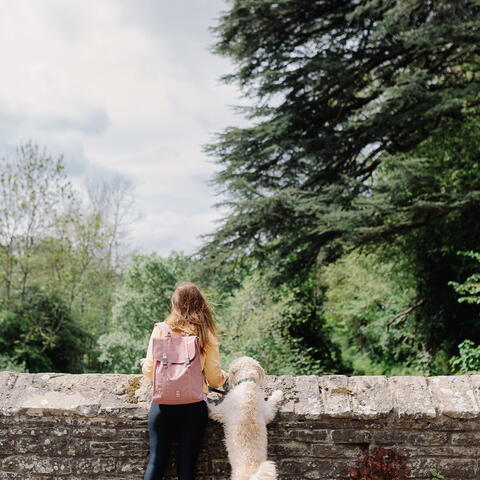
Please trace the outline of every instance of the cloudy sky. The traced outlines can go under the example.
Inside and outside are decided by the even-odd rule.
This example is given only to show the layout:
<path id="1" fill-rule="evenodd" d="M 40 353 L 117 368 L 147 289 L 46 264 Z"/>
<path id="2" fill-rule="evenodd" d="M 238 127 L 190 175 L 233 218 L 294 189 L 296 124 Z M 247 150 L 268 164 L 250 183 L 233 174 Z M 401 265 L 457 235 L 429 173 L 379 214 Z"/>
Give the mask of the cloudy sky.
<path id="1" fill-rule="evenodd" d="M 191 253 L 200 242 L 198 235 L 212 231 L 215 219 L 221 214 L 212 206 L 218 199 L 207 182 L 217 167 L 202 151 L 201 147 L 226 126 L 243 123 L 229 105 L 244 103 L 235 87 L 220 84 L 219 77 L 233 68 L 228 60 L 212 55 L 208 50 L 214 39 L 208 29 L 226 6 L 223 0 L 193 0 L 172 2 L 154 0 L 0 0 L 2 11 L 0 19 L 0 56 L 2 63 L 0 82 L 0 148 L 4 153 L 23 140 L 31 139 L 55 154 L 64 154 L 69 174 L 78 184 L 86 178 L 107 179 L 118 173 L 130 178 L 135 186 L 137 204 L 142 216 L 133 229 L 133 244 L 143 251 L 167 254 L 173 249 Z"/>

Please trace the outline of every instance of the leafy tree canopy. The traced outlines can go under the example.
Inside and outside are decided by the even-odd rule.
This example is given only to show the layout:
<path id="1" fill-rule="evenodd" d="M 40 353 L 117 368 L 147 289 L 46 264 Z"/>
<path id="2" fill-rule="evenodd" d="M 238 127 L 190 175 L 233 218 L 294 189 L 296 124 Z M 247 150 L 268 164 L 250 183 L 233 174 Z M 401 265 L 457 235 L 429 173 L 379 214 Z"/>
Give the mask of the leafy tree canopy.
<path id="1" fill-rule="evenodd" d="M 218 39 L 213 51 L 231 59 L 236 67 L 234 73 L 223 77 L 226 82 L 237 82 L 254 105 L 241 108 L 253 124 L 245 128 L 228 128 L 206 149 L 222 167 L 215 180 L 220 192 L 226 193 L 230 214 L 200 253 L 214 262 L 220 251 L 228 251 L 228 260 L 254 252 L 260 259 L 268 255 L 289 277 L 311 267 L 323 247 L 350 229 L 341 223 L 352 208 L 353 202 L 368 196 L 378 168 L 387 158 L 393 166 L 404 162 L 407 154 L 433 135 L 439 135 L 447 128 L 452 131 L 478 113 L 480 30 L 480 6 L 474 1 L 437 1 L 411 0 L 374 2 L 366 1 L 311 0 L 265 1 L 235 0 L 214 29 Z M 447 197 L 427 197 L 414 204 L 436 211 L 451 200 Z M 406 218 L 403 229 L 418 227 L 416 218 Z M 384 218 L 387 212 L 378 209 L 377 217 Z"/>
<path id="2" fill-rule="evenodd" d="M 149 337 L 153 327 L 153 323 L 163 321 L 170 311 L 170 299 L 177 283 L 181 281 L 189 280 L 191 266 L 186 256 L 177 252 L 173 252 L 165 259 L 155 254 L 145 255 L 135 255 L 125 272 L 122 282 L 115 294 L 112 323 L 108 332 L 100 336 L 98 341 L 99 351 L 99 360 L 104 371 L 119 373 L 139 373 L 139 360 L 145 356 Z"/>
<path id="3" fill-rule="evenodd" d="M 257 271 L 244 279 L 242 285 L 229 300 L 227 305 L 219 311 L 219 325 L 223 334 L 221 340 L 222 362 L 226 365 L 235 358 L 242 355 L 253 356 L 263 365 L 268 374 L 323 374 L 343 371 L 339 352 L 330 340 L 330 332 L 321 321 L 312 321 L 315 311 L 315 304 L 312 300 L 308 286 L 301 291 L 293 289 L 282 288 L 272 291 L 268 279 Z M 299 300 L 302 296 L 306 297 L 310 294 L 310 298 Z"/>

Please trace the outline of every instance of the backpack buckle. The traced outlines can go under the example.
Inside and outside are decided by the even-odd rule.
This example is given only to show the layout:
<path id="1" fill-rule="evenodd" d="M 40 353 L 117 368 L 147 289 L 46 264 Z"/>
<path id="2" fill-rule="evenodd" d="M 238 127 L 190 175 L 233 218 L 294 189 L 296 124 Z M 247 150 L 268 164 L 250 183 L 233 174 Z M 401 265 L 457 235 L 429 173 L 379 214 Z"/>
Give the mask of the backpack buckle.
<path id="1" fill-rule="evenodd" d="M 189 357 L 186 357 L 184 364 L 185 362 L 188 366 L 189 365 L 191 364 L 191 361 Z"/>
<path id="2" fill-rule="evenodd" d="M 167 365 L 168 363 L 168 359 L 165 357 L 162 358 L 162 363 L 163 365 Z"/>

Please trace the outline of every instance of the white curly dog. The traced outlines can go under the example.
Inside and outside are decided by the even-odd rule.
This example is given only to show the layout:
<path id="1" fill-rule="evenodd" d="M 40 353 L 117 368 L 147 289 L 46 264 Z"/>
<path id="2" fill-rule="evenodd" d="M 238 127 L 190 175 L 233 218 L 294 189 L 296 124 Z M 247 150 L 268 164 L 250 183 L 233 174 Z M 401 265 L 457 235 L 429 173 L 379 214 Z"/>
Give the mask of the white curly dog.
<path id="1" fill-rule="evenodd" d="M 229 461 L 232 469 L 231 480 L 273 480 L 277 478 L 276 467 L 273 461 L 267 461 L 267 433 L 266 424 L 273 420 L 283 396 L 283 392 L 279 390 L 274 391 L 266 401 L 261 386 L 265 377 L 265 372 L 258 362 L 252 358 L 244 356 L 234 360 L 230 365 L 228 375 L 229 390 L 222 402 L 216 405 L 209 403 L 209 417 L 224 424 L 225 440 Z"/>

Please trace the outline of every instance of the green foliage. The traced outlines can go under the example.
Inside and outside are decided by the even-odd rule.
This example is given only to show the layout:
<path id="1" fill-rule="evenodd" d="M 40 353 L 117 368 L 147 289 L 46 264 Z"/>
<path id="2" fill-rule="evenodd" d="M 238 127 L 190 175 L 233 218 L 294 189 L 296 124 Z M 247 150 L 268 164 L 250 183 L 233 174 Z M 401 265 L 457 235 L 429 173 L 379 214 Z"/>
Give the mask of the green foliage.
<path id="1" fill-rule="evenodd" d="M 145 332 L 142 338 L 137 338 L 127 329 L 120 329 L 117 331 L 112 331 L 99 337 L 97 344 L 97 348 L 99 352 L 98 359 L 103 373 L 138 373 L 140 368 L 139 360 L 145 356 L 149 335 L 152 332 Z"/>
<path id="2" fill-rule="evenodd" d="M 153 254 L 133 256 L 127 269 L 122 246 L 130 197 L 127 182 L 90 186 L 85 198 L 68 182 L 61 158 L 55 159 L 30 141 L 20 145 L 14 157 L 0 160 L 0 368 L 39 370 L 138 372 L 153 322 L 163 320 L 169 311 L 171 293 L 178 281 L 193 280 L 216 301 L 217 317 L 224 333 L 221 344 L 225 364 L 238 355 L 249 354 L 259 359 L 269 373 L 437 374 L 477 370 L 480 338 L 478 253 L 480 190 L 479 51 L 480 39 L 480 5 L 472 0 L 449 1 L 355 2 L 292 0 L 287 2 L 234 0 L 217 23 L 215 52 L 234 61 L 235 71 L 223 79 L 239 85 L 252 106 L 241 109 L 251 123 L 245 128 L 228 127 L 206 150 L 220 165 L 214 183 L 222 194 L 228 214 L 195 257 L 173 252 L 167 259 Z M 449 359 L 459 344 L 460 356 Z"/>
<path id="3" fill-rule="evenodd" d="M 479 118 L 465 122 L 462 127 L 454 130 L 448 129 L 441 135 L 434 135 L 419 146 L 415 153 L 423 159 L 416 178 L 423 180 L 405 182 L 403 187 L 397 183 L 392 185 L 390 198 L 397 196 L 400 200 L 392 205 L 399 215 L 406 211 L 411 212 L 419 226 L 413 230 L 400 233 L 390 240 L 397 243 L 407 257 L 416 280 L 417 298 L 425 300 L 414 313 L 417 326 L 417 334 L 431 356 L 437 359 L 431 366 L 431 374 L 446 374 L 449 370 L 448 359 L 456 350 L 458 344 L 466 337 L 479 342 L 479 326 L 478 307 L 465 303 L 459 304 L 455 293 L 449 284 L 450 281 L 462 282 L 473 271 L 476 262 L 472 258 L 457 255 L 458 251 L 473 250 L 477 249 L 480 226 L 477 220 L 480 194 L 480 123 Z M 395 190 L 408 193 L 396 194 Z M 402 196 L 407 200 L 402 203 Z M 427 202 L 429 198 L 434 202 Z"/>
<path id="4" fill-rule="evenodd" d="M 148 331 L 154 322 L 163 320 L 170 311 L 170 298 L 175 286 L 181 279 L 185 279 L 188 269 L 188 258 L 181 253 L 173 252 L 169 257 L 163 258 L 155 254 L 134 256 L 124 275 L 123 281 L 115 294 L 115 303 L 113 309 L 113 323 L 122 328 L 127 328 L 134 334 L 143 334 Z"/>
<path id="5" fill-rule="evenodd" d="M 354 375 L 398 375 L 425 374 L 424 346 L 417 339 L 412 313 L 417 303 L 415 286 L 416 282 L 407 260 L 401 251 L 396 251 L 392 248 L 389 252 L 389 260 L 386 252 L 368 253 L 353 252 L 341 258 L 323 269 L 321 279 L 327 288 L 324 306 L 327 325 L 332 329 L 332 339 L 340 348 L 344 362 L 352 366 Z"/>
<path id="6" fill-rule="evenodd" d="M 448 360 L 459 341 L 466 337 L 478 339 L 479 326 L 478 311 L 468 305 L 459 305 L 448 283 L 451 279 L 465 278 L 465 273 L 472 270 L 473 257 L 459 259 L 455 252 L 460 249 L 474 249 L 478 244 L 480 225 L 477 221 L 480 193 L 480 172 L 478 160 L 480 156 L 480 122 L 476 119 L 467 122 L 457 130 L 450 129 L 423 142 L 410 154 L 399 154 L 385 160 L 378 168 L 374 178 L 362 184 L 359 195 L 349 203 L 349 209 L 324 209 L 321 218 L 305 205 L 299 207 L 310 219 L 308 228 L 298 230 L 293 223 L 288 226 L 290 230 L 303 239 L 312 238 L 307 231 L 319 220 L 322 224 L 327 223 L 342 235 L 342 243 L 331 242 L 330 246 L 338 251 L 332 257 L 332 250 L 320 248 L 318 256 L 302 262 L 304 268 L 314 269 L 317 262 L 327 263 L 343 251 L 362 246 L 364 252 L 375 251 L 378 245 L 391 245 L 389 254 L 393 264 L 400 264 L 409 278 L 408 292 L 409 301 L 405 301 L 404 290 L 400 290 L 391 282 L 386 282 L 381 305 L 387 303 L 395 306 L 389 313 L 372 303 L 368 305 L 380 315 L 373 320 L 367 307 L 355 291 L 348 293 L 339 304 L 349 305 L 364 323 L 358 338 L 348 338 L 350 329 L 336 331 L 335 343 L 342 348 L 344 360 L 357 372 L 400 374 L 419 372 L 425 374 L 447 374 L 449 369 Z M 283 280 L 301 285 L 301 275 L 287 268 L 296 252 L 282 252 L 281 256 L 267 256 L 260 247 L 260 256 L 277 266 L 279 270 L 287 272 Z M 395 315 L 415 306 L 407 316 L 408 320 L 399 331 L 385 328 L 388 321 L 384 314 Z M 328 284 L 327 297 L 334 297 L 341 292 L 336 284 Z M 372 258 L 371 272 L 382 268 L 382 256 Z M 292 246 L 280 234 L 275 243 L 286 249 Z M 281 224 L 296 221 L 297 217 L 289 218 L 286 210 Z M 356 270 L 352 264 L 345 273 L 346 277 Z M 282 190 L 278 195 L 289 195 L 288 190 Z M 332 319 L 332 312 L 327 309 L 325 314 Z M 371 348 L 367 351 L 363 342 L 367 342 Z M 331 187 L 332 196 L 339 192 Z M 361 280 L 355 287 L 362 288 Z M 293 206 L 295 202 L 293 197 L 289 201 Z"/>
<path id="7" fill-rule="evenodd" d="M 448 373 L 448 359 L 461 338 L 478 338 L 479 326 L 478 312 L 469 305 L 458 303 L 448 282 L 461 280 L 471 265 L 454 258 L 457 250 L 475 250 L 480 232 L 477 216 L 480 203 L 480 144 L 478 56 L 480 7 L 475 1 L 426 3 L 419 0 L 407 2 L 345 2 L 296 0 L 285 2 L 235 0 L 214 28 L 218 39 L 213 51 L 234 61 L 235 71 L 223 80 L 239 84 L 252 106 L 241 109 L 251 123 L 245 128 L 228 127 L 205 149 L 221 166 L 214 182 L 223 196 L 227 214 L 199 253 L 214 270 L 253 256 L 262 270 L 269 268 L 274 272 L 272 285 L 279 288 L 300 289 L 320 264 L 327 264 L 362 246 L 364 252 L 375 251 L 378 245 L 395 247 L 392 260 L 374 259 L 379 265 L 403 264 L 410 278 L 407 291 L 401 291 L 387 279 L 382 293 L 378 276 L 373 294 L 378 304 L 360 295 L 344 296 L 351 310 L 347 325 L 360 326 L 356 336 L 347 328 L 335 330 L 335 344 L 345 350 L 343 359 L 356 371 L 400 373 L 405 372 Z M 300 302 L 311 312 L 305 325 L 312 329 L 325 313 L 333 329 L 332 312 L 322 310 L 323 295 L 316 295 L 313 309 L 309 300 Z M 330 284 L 325 294 L 331 298 L 343 295 Z M 385 328 L 395 315 L 401 315 L 392 328 Z M 368 271 L 374 276 L 375 265 Z"/>
<path id="8" fill-rule="evenodd" d="M 221 339 L 222 361 L 225 367 L 236 357 L 246 355 L 256 358 L 264 367 L 268 374 L 294 374 L 306 368 L 310 369 L 314 366 L 308 360 L 308 352 L 303 352 L 298 348 L 299 339 L 292 339 L 285 335 L 284 323 L 287 317 L 293 314 L 292 295 L 288 298 L 274 299 L 275 295 L 270 291 L 262 278 L 257 275 L 245 279 L 242 288 L 237 291 L 226 308 L 222 309 L 219 320 L 219 326 L 224 334 Z"/>
<path id="9" fill-rule="evenodd" d="M 18 363 L 8 355 L 1 355 L 0 353 L 0 371 L 10 371 L 28 373 L 28 370 L 26 369 L 25 362 Z"/>
<path id="10" fill-rule="evenodd" d="M 24 295 L 32 273 L 33 253 L 36 246 L 35 241 L 40 237 L 44 237 L 52 234 L 61 217 L 69 207 L 72 197 L 72 188 L 65 175 L 62 158 L 54 159 L 44 150 L 40 150 L 39 146 L 31 142 L 27 142 L 18 146 L 15 158 L 0 158 L 0 259 L 1 263 L 0 276 L 0 295 L 9 308 L 13 297 Z"/>
<path id="11" fill-rule="evenodd" d="M 287 2 L 237 0 L 231 4 L 214 29 L 218 39 L 213 51 L 232 59 L 236 71 L 223 80 L 237 83 L 254 106 L 242 108 L 252 125 L 244 128 L 230 127 L 218 135 L 216 142 L 205 148 L 221 166 L 215 181 L 224 198 L 228 213 L 201 253 L 207 257 L 233 260 L 248 253 L 275 265 L 286 281 L 299 271 L 309 270 L 315 263 L 321 248 L 327 247 L 332 258 L 342 251 L 334 240 L 350 233 L 351 227 L 343 221 L 352 209 L 358 214 L 361 205 L 351 207 L 354 201 L 367 199 L 379 165 L 387 159 L 396 164 L 403 163 L 406 156 L 425 140 L 456 130 L 477 113 L 478 89 L 478 49 L 480 8 L 475 1 L 429 3 L 418 0 L 406 2 L 348 2 L 295 0 Z M 394 231 L 403 231 L 428 222 L 450 207 L 448 196 L 427 196 L 428 190 L 398 226 L 393 222 Z M 402 213 L 376 201 L 373 217 L 367 213 L 361 218 L 385 225 Z"/>
<path id="12" fill-rule="evenodd" d="M 426 345 L 428 351 L 434 356 L 443 351 L 448 359 L 454 353 L 459 343 L 467 337 L 476 342 L 480 341 L 479 332 L 480 320 L 478 314 L 478 306 L 466 303 L 459 303 L 457 295 L 448 282 L 463 280 L 473 267 L 473 260 L 456 255 L 458 250 L 469 249 L 477 245 L 480 228 L 476 221 L 478 209 L 473 207 L 467 207 L 449 215 L 427 227 L 422 228 L 405 236 L 404 241 L 400 244 L 408 257 L 417 281 L 417 298 L 424 299 L 424 303 L 415 312 L 418 338 Z M 431 374 L 447 374 L 449 363 L 434 367 Z"/>
<path id="13" fill-rule="evenodd" d="M 21 368 L 33 372 L 40 372 L 45 371 L 79 373 L 83 372 L 83 356 L 92 344 L 92 339 L 78 324 L 71 316 L 70 312 L 59 296 L 37 287 L 28 287 L 25 291 L 23 297 L 12 310 L 0 312 L 0 354 Z"/>
<path id="14" fill-rule="evenodd" d="M 222 360 L 226 368 L 230 361 L 239 356 L 246 355 L 256 358 L 264 367 L 268 374 L 282 375 L 319 374 L 331 372 L 342 367 L 330 355 L 338 354 L 333 346 L 328 344 L 328 333 L 318 325 L 315 333 L 307 329 L 310 321 L 305 311 L 305 302 L 298 301 L 300 292 L 296 292 L 290 289 L 272 289 L 267 279 L 257 272 L 245 278 L 243 284 L 228 301 L 227 305 L 220 310 L 218 319 L 221 330 L 224 334 L 221 339 Z M 318 346 L 319 342 L 329 346 L 323 355 L 319 355 Z"/>
<path id="15" fill-rule="evenodd" d="M 138 373 L 139 367 L 139 360 L 145 356 L 149 336 L 155 322 L 163 321 L 170 311 L 170 297 L 177 283 L 187 280 L 191 269 L 191 264 L 186 256 L 177 252 L 173 252 L 166 259 L 155 254 L 134 256 L 130 264 L 126 270 L 121 284 L 115 293 L 114 300 L 112 325 L 108 332 L 100 336 L 98 342 L 99 359 L 105 372 L 126 373 Z"/>
<path id="16" fill-rule="evenodd" d="M 456 293 L 460 295 L 458 300 L 460 303 L 464 302 L 472 304 L 480 304 L 480 273 L 474 273 L 465 280 L 465 282 L 461 283 L 453 281 L 449 282 L 449 285 L 453 286 Z M 459 252 L 459 254 L 474 259 L 477 263 L 480 262 L 480 253 L 471 251 L 465 252 Z"/>
<path id="17" fill-rule="evenodd" d="M 480 372 L 480 346 L 475 347 L 473 342 L 469 340 L 465 340 L 458 345 L 459 352 L 459 356 L 452 356 L 449 361 L 452 368 L 452 373 L 457 374 L 474 374 Z"/>
<path id="18" fill-rule="evenodd" d="M 123 268 L 122 244 L 125 233 L 124 225 L 132 201 L 128 182 L 116 177 L 109 182 L 88 185 L 88 195 L 74 189 L 66 175 L 62 156 L 55 159 L 33 142 L 26 142 L 19 145 L 14 155 L 0 159 L 0 301 L 7 312 L 16 312 L 19 304 L 24 310 L 31 299 L 27 292 L 38 285 L 45 286 L 63 305 L 76 328 L 87 331 L 95 338 L 108 330 L 111 315 L 112 295 Z M 59 365 L 46 360 L 43 345 L 35 355 L 31 344 L 24 355 L 29 357 L 27 364 L 34 362 L 34 369 L 59 369 Z M 95 369 L 97 365 L 94 352 L 89 351 L 82 355 L 81 368 Z M 65 368 L 77 370 L 77 366 L 67 363 Z M 47 343 L 48 328 L 41 333 Z M 22 327 L 28 330 L 33 328 L 33 323 Z M 44 328 L 38 320 L 38 328 Z M 84 337 L 79 333 L 80 342 Z M 17 323 L 13 321 L 11 327 Z"/>

